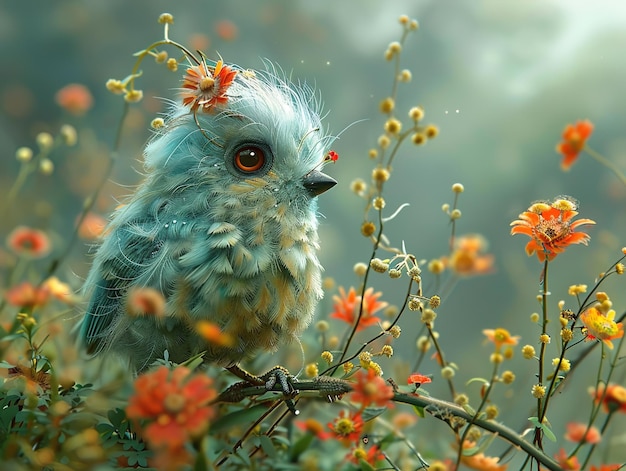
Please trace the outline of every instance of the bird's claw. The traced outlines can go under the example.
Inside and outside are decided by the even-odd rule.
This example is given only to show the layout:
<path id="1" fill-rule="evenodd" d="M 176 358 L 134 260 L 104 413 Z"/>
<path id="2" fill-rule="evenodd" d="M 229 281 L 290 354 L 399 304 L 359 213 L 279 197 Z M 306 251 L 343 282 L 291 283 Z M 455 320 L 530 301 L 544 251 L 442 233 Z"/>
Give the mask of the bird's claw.
<path id="1" fill-rule="evenodd" d="M 295 408 L 294 398 L 299 394 L 299 390 L 294 388 L 293 383 L 296 378 L 292 375 L 291 375 L 287 369 L 281 366 L 276 366 L 260 377 L 261 379 L 265 380 L 265 386 L 268 391 L 274 389 L 275 385 L 279 384 L 281 391 L 283 394 L 285 403 L 289 410 L 295 415 L 299 415 L 299 410 Z"/>
<path id="2" fill-rule="evenodd" d="M 237 365 L 226 368 L 232 373 L 244 381 L 230 387 L 227 391 L 236 396 L 235 392 L 241 392 L 242 388 L 246 386 L 262 386 L 268 391 L 274 390 L 276 385 L 280 385 L 280 392 L 282 392 L 286 406 L 294 415 L 298 415 L 299 413 L 295 406 L 294 398 L 299 394 L 299 390 L 293 387 L 293 383 L 296 379 L 287 369 L 281 366 L 276 366 L 261 376 L 256 376 L 244 370 Z"/>

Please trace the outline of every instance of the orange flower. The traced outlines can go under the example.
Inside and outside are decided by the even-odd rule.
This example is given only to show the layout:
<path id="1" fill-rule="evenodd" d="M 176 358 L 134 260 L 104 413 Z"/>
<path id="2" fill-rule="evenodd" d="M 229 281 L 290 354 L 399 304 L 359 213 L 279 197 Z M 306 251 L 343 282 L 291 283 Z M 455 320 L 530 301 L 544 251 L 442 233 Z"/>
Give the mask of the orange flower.
<path id="1" fill-rule="evenodd" d="M 309 418 L 304 421 L 294 421 L 295 425 L 300 429 L 312 435 L 315 435 L 318 439 L 322 440 L 328 440 L 332 435 L 328 432 L 325 431 L 323 425 L 317 419 Z"/>
<path id="2" fill-rule="evenodd" d="M 355 322 L 361 305 L 361 296 L 357 296 L 355 290 L 352 286 L 347 294 L 343 287 L 339 287 L 340 296 L 333 296 L 334 303 L 334 310 L 329 317 L 339 319 L 351 325 Z M 388 303 L 377 300 L 383 294 L 379 292 L 374 293 L 374 289 L 371 287 L 365 291 L 363 301 L 363 311 L 357 327 L 357 332 L 372 325 L 377 325 L 381 319 L 373 315 L 373 314 L 386 307 Z"/>
<path id="3" fill-rule="evenodd" d="M 509 465 L 505 464 L 499 464 L 499 458 L 486 456 L 482 453 L 477 453 L 470 456 L 468 455 L 462 454 L 461 458 L 461 462 L 471 469 L 482 471 L 505 471 Z M 466 440 L 463 445 L 464 449 L 472 448 L 476 446 L 474 442 Z"/>
<path id="4" fill-rule="evenodd" d="M 374 467 L 379 461 L 385 460 L 383 453 L 379 449 L 378 445 L 371 445 L 367 451 L 363 446 L 359 445 L 352 450 L 348 455 L 348 459 L 355 464 L 360 465 L 361 461 L 364 461 Z"/>
<path id="5" fill-rule="evenodd" d="M 561 467 L 562 470 L 567 470 L 576 471 L 580 470 L 580 465 L 577 456 L 569 457 L 563 448 L 561 448 L 558 453 L 554 456 L 555 459 Z"/>
<path id="6" fill-rule="evenodd" d="M 44 306 L 49 300 L 50 294 L 49 290 L 42 287 L 37 287 L 26 281 L 20 284 L 15 286 L 7 291 L 5 294 L 6 301 L 10 304 L 19 307 L 28 307 L 32 308 L 36 306 Z"/>
<path id="7" fill-rule="evenodd" d="M 593 465 L 591 466 L 590 471 L 617 471 L 621 469 L 622 469 L 622 465 L 618 464 L 603 464 L 599 466 L 595 466 Z"/>
<path id="8" fill-rule="evenodd" d="M 335 438 L 342 442 L 346 447 L 353 443 L 357 443 L 360 439 L 364 423 L 360 412 L 351 412 L 346 414 L 346 410 L 342 410 L 337 418 L 332 422 L 327 424 L 328 428 L 333 432 Z"/>
<path id="9" fill-rule="evenodd" d="M 196 111 L 199 107 L 204 112 L 212 112 L 215 105 L 223 105 L 227 103 L 228 99 L 226 92 L 233 82 L 237 73 L 237 71 L 228 66 L 224 65 L 222 60 L 218 60 L 214 68 L 209 67 L 204 63 L 187 69 L 183 82 L 182 103 L 186 106 L 190 106 L 191 110 Z"/>
<path id="10" fill-rule="evenodd" d="M 393 405 L 389 401 L 393 398 L 394 394 L 393 388 L 381 377 L 377 375 L 373 369 L 367 369 L 367 371 L 359 370 L 355 375 L 356 382 L 352 384 L 353 390 L 351 394 L 351 400 L 360 403 L 363 409 L 373 404 L 379 407 L 389 406 Z"/>
<path id="11" fill-rule="evenodd" d="M 577 158 L 579 154 L 584 148 L 587 140 L 593 132 L 594 126 L 588 119 L 584 121 L 578 121 L 575 125 L 569 124 L 567 125 L 562 135 L 563 141 L 557 145 L 556 150 L 563 155 L 563 159 L 561 163 L 561 168 L 566 171 L 569 170 Z"/>
<path id="12" fill-rule="evenodd" d="M 92 212 L 88 212 L 84 217 L 78 229 L 78 233 L 79 237 L 85 240 L 94 240 L 99 238 L 104 232 L 107 225 L 107 221 L 104 217 Z"/>
<path id="13" fill-rule="evenodd" d="M 69 84 L 58 91 L 55 96 L 57 104 L 72 114 L 78 116 L 84 115 L 93 105 L 93 97 L 89 90 L 86 86 L 79 84 Z"/>
<path id="14" fill-rule="evenodd" d="M 507 329 L 501 328 L 494 329 L 484 329 L 482 334 L 486 335 L 487 339 L 496 345 L 496 349 L 499 349 L 504 345 L 510 345 L 512 346 L 517 345 L 520 338 L 520 336 L 511 336 Z"/>
<path id="15" fill-rule="evenodd" d="M 128 313 L 133 316 L 147 316 L 163 317 L 165 314 L 166 301 L 164 295 L 159 291 L 153 288 L 147 287 L 141 288 L 133 288 L 129 290 L 126 302 L 126 308 Z"/>
<path id="16" fill-rule="evenodd" d="M 135 394 L 130 397 L 126 410 L 127 417 L 136 422 L 142 419 L 149 422 L 139 429 L 143 429 L 143 436 L 152 449 L 166 448 L 173 450 L 181 448 L 188 440 L 199 437 L 206 431 L 210 419 L 214 418 L 214 410 L 208 403 L 218 395 L 212 387 L 212 380 L 204 374 L 193 374 L 187 367 L 179 366 L 172 370 L 162 365 L 155 371 L 139 376 L 134 383 Z"/>
<path id="17" fill-rule="evenodd" d="M 600 384 L 595 388 L 590 388 L 590 393 L 595 403 L 598 404 L 602 400 L 603 409 L 607 412 L 611 412 L 620 411 L 626 413 L 626 388 L 620 385 L 610 383 L 608 386 Z"/>
<path id="18" fill-rule="evenodd" d="M 19 255 L 25 256 L 32 259 L 36 259 L 44 257 L 51 251 L 51 245 L 48 237 L 43 231 L 23 226 L 18 226 L 7 236 L 7 245 L 12 251 Z"/>
<path id="19" fill-rule="evenodd" d="M 409 376 L 407 382 L 409 385 L 414 384 L 418 388 L 423 384 L 427 384 L 432 382 L 431 378 L 425 375 L 415 373 L 410 375 Z"/>
<path id="20" fill-rule="evenodd" d="M 219 326 L 211 321 L 201 320 L 196 325 L 196 330 L 201 337 L 213 345 L 224 347 L 229 347 L 234 345 L 234 339 L 230 334 L 223 332 Z"/>
<path id="21" fill-rule="evenodd" d="M 566 425 L 566 433 L 564 438 L 575 443 L 581 443 L 598 444 L 601 439 L 600 433 L 596 427 L 592 426 L 588 428 L 586 424 L 575 422 L 571 422 Z"/>
<path id="22" fill-rule="evenodd" d="M 606 315 L 601 312 L 595 307 L 591 307 L 583 312 L 580 316 L 580 320 L 586 327 L 582 330 L 586 335 L 585 340 L 592 340 L 597 339 L 603 342 L 610 349 L 614 349 L 612 340 L 620 338 L 624 336 L 623 322 L 617 323 L 614 320 L 616 314 L 614 310 L 609 310 Z"/>
<path id="23" fill-rule="evenodd" d="M 218 36 L 222 39 L 227 41 L 231 41 L 236 39 L 238 35 L 238 29 L 235 23 L 231 21 L 227 20 L 219 20 L 215 25 L 215 31 Z"/>
<path id="24" fill-rule="evenodd" d="M 485 255 L 484 252 L 487 247 L 487 242 L 481 235 L 467 235 L 455 238 L 454 249 L 449 259 L 443 258 L 444 264 L 458 275 L 467 276 L 486 274 L 493 271 L 493 267 L 494 259 L 493 255 Z"/>
<path id="25" fill-rule="evenodd" d="M 526 252 L 529 257 L 535 252 L 542 263 L 546 259 L 551 260 L 559 253 L 563 252 L 569 245 L 581 243 L 586 245 L 590 238 L 588 234 L 574 231 L 578 226 L 596 223 L 592 220 L 588 219 L 571 220 L 577 215 L 577 204 L 570 197 L 558 197 L 552 203 L 542 202 L 535 203 L 525 212 L 519 215 L 520 219 L 511 222 L 511 234 L 523 234 L 532 238 L 526 245 Z"/>
<path id="26" fill-rule="evenodd" d="M 73 304 L 76 300 L 71 288 L 67 283 L 62 282 L 56 277 L 51 277 L 46 279 L 42 285 L 42 289 L 46 290 L 50 295 L 57 299 L 61 301 L 69 304 Z"/>

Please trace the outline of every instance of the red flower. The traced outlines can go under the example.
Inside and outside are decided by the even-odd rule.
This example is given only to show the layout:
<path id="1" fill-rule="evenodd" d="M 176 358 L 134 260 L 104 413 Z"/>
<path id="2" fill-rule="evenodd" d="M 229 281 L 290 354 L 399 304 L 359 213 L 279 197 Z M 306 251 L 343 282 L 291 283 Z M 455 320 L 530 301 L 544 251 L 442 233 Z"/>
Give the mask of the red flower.
<path id="1" fill-rule="evenodd" d="M 563 159 L 561 163 L 561 169 L 568 171 L 577 158 L 579 154 L 584 148 L 587 140 L 593 132 L 594 126 L 588 119 L 584 121 L 578 121 L 575 125 L 569 124 L 567 125 L 562 135 L 563 141 L 557 145 L 556 151 L 563 155 Z"/>
<path id="2" fill-rule="evenodd" d="M 295 424 L 299 429 L 316 436 L 319 439 L 323 441 L 328 439 L 332 437 L 331 433 L 325 431 L 323 425 L 317 419 L 309 418 L 304 421 L 294 421 Z"/>
<path id="3" fill-rule="evenodd" d="M 367 451 L 363 447 L 359 445 L 348 454 L 348 458 L 351 462 L 355 464 L 360 465 L 361 461 L 364 461 L 372 466 L 374 466 L 379 462 L 385 459 L 384 455 L 379 449 L 378 445 L 371 445 Z"/>
<path id="4" fill-rule="evenodd" d="M 331 150 L 325 155 L 324 161 L 327 162 L 331 162 L 329 161 L 336 162 L 339 158 L 339 156 L 335 151 Z"/>
<path id="5" fill-rule="evenodd" d="M 332 422 L 327 424 L 330 429 L 333 433 L 335 438 L 339 439 L 345 446 L 349 446 L 352 443 L 357 443 L 361 436 L 364 423 L 360 412 L 354 412 L 346 413 L 346 410 L 342 410 L 337 418 Z"/>
<path id="6" fill-rule="evenodd" d="M 470 455 L 461 454 L 461 462 L 469 468 L 481 471 L 506 471 L 508 467 L 508 464 L 500 464 L 500 458 L 487 456 L 481 452 Z M 473 442 L 466 439 L 463 444 L 463 449 L 471 449 L 477 445 Z"/>
<path id="7" fill-rule="evenodd" d="M 18 226 L 7 237 L 7 246 L 16 253 L 34 259 L 45 257 L 51 251 L 51 245 L 48 237 L 43 231 L 23 226 Z"/>
<path id="8" fill-rule="evenodd" d="M 566 439 L 575 443 L 581 443 L 598 444 L 602 438 L 597 428 L 593 426 L 589 427 L 586 424 L 575 422 L 570 423 L 566 424 L 566 430 L 565 439 Z"/>
<path id="9" fill-rule="evenodd" d="M 57 104 L 72 114 L 78 116 L 84 115 L 93 105 L 93 98 L 89 90 L 86 86 L 79 84 L 69 84 L 58 91 L 55 96 Z"/>
<path id="10" fill-rule="evenodd" d="M 383 407 L 392 405 L 389 401 L 393 398 L 394 394 L 393 388 L 381 377 L 377 375 L 373 369 L 367 369 L 367 371 L 359 370 L 355 375 L 356 382 L 352 384 L 353 390 L 351 394 L 351 400 L 360 403 L 363 409 L 373 404 L 379 407 Z"/>
<path id="11" fill-rule="evenodd" d="M 554 456 L 555 459 L 561 467 L 562 470 L 567 470 L 576 471 L 580 470 L 580 465 L 577 456 L 569 457 L 563 448 L 561 448 L 558 453 Z"/>
<path id="12" fill-rule="evenodd" d="M 418 388 L 423 384 L 427 384 L 432 382 L 431 378 L 425 375 L 419 374 L 420 373 L 415 373 L 408 376 L 407 384 L 411 385 L 412 384 L 416 385 L 416 388 Z"/>
<path id="13" fill-rule="evenodd" d="M 352 286 L 347 294 L 343 287 L 339 287 L 340 296 L 333 296 L 334 304 L 334 311 L 329 317 L 339 319 L 351 325 L 356 321 L 361 303 L 361 296 L 357 296 L 355 290 Z M 370 287 L 365 291 L 363 301 L 363 311 L 357 327 L 357 332 L 368 327 L 379 323 L 381 319 L 372 314 L 386 307 L 388 303 L 377 300 L 383 293 L 379 292 L 374 293 L 374 289 Z"/>
<path id="14" fill-rule="evenodd" d="M 188 68 L 184 77 L 183 82 L 182 103 L 186 106 L 190 106 L 191 110 L 196 111 L 199 107 L 204 112 L 212 112 L 215 106 L 227 104 L 228 98 L 226 94 L 228 89 L 234 81 L 237 71 L 228 66 L 224 65 L 221 59 L 216 64 L 214 68 L 209 67 L 204 63 Z"/>
<path id="15" fill-rule="evenodd" d="M 590 238 L 588 234 L 581 232 L 575 232 L 574 229 L 582 225 L 595 224 L 594 220 L 586 219 L 572 220 L 577 214 L 577 204 L 568 197 L 559 197 L 551 203 L 541 202 L 532 204 L 527 211 L 520 214 L 519 219 L 512 222 L 511 234 L 523 234 L 532 238 L 526 245 L 526 253 L 530 256 L 535 252 L 542 263 L 546 259 L 551 260 L 558 254 L 564 251 L 569 245 L 582 243 L 586 245 Z"/>
<path id="16" fill-rule="evenodd" d="M 43 287 L 37 287 L 26 281 L 13 287 L 6 292 L 5 297 L 9 304 L 19 307 L 28 307 L 32 308 L 36 306 L 41 306 L 47 303 L 50 297 L 50 291 Z"/>
<path id="17" fill-rule="evenodd" d="M 593 465 L 591 466 L 590 471 L 617 471 L 621 469 L 622 469 L 622 465 L 618 464 L 603 464 L 599 466 L 595 466 Z"/>
<path id="18" fill-rule="evenodd" d="M 153 449 L 167 448 L 173 452 L 181 448 L 190 439 L 198 437 L 204 433 L 214 415 L 214 410 L 208 403 L 218 395 L 212 387 L 212 380 L 204 374 L 192 375 L 188 368 L 180 366 L 173 370 L 162 366 L 153 372 L 139 376 L 135 381 L 134 386 L 135 391 L 126 408 L 126 415 L 135 422 L 143 418 L 149 422 L 142 428 L 143 436 Z"/>
<path id="19" fill-rule="evenodd" d="M 597 405 L 602 400 L 603 409 L 607 412 L 611 412 L 620 411 L 626 414 L 626 388 L 620 385 L 610 383 L 608 386 L 600 384 L 595 388 L 591 388 L 590 391 L 594 401 Z"/>

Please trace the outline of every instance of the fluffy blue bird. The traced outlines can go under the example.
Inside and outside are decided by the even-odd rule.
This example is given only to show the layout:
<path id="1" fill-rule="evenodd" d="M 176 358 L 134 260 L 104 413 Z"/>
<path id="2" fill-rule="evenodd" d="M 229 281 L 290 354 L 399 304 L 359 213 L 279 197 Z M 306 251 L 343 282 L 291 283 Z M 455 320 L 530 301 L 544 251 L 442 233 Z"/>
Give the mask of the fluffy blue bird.
<path id="1" fill-rule="evenodd" d="M 188 69 L 183 84 L 182 103 L 173 103 L 162 127 L 145 148 L 145 178 L 129 201 L 114 212 L 85 283 L 85 293 L 91 298 L 80 329 L 80 337 L 89 353 L 115 352 L 128 358 L 137 373 L 147 368 L 167 350 L 172 361 L 181 362 L 203 351 L 205 360 L 229 367 L 262 351 L 275 351 L 278 346 L 298 336 L 311 320 L 321 295 L 321 267 L 316 254 L 318 247 L 317 196 L 335 185 L 336 181 L 319 171 L 333 139 L 322 131 L 319 102 L 310 87 L 290 83 L 272 68 L 256 73 L 218 63 L 209 66 L 204 62 Z M 129 296 L 145 287 L 162 294 L 165 304 L 163 316 L 129 314 Z M 197 327 L 200 320 L 212 322 L 230 342 L 215 343 L 198 334 Z"/>

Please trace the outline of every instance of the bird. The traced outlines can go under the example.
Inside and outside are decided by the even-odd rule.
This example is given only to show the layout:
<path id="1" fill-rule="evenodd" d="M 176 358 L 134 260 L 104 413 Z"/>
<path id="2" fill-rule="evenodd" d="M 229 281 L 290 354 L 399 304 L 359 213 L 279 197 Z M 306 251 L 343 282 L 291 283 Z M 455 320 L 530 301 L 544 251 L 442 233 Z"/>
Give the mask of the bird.
<path id="1" fill-rule="evenodd" d="M 88 304 L 78 329 L 80 341 L 90 355 L 116 354 L 127 360 L 132 370 L 140 374 L 166 353 L 177 364 L 201 353 L 205 362 L 230 368 L 263 352 L 275 352 L 279 346 L 298 338 L 311 321 L 322 294 L 318 228 L 318 197 L 338 182 L 320 170 L 325 162 L 336 159 L 336 152 L 328 150 L 335 138 L 324 131 L 321 100 L 313 88 L 304 83 L 294 83 L 276 66 L 268 62 L 262 70 L 245 69 L 219 61 L 208 61 L 204 57 L 187 68 L 178 99 L 171 101 L 160 128 L 156 130 L 144 149 L 144 178 L 130 197 L 113 212 L 94 257 L 82 291 Z M 139 289 L 157 293 L 164 302 L 162 315 L 129 313 L 129 301 Z M 211 342 L 197 332 L 200 322 L 209 322 L 228 342 Z"/>

